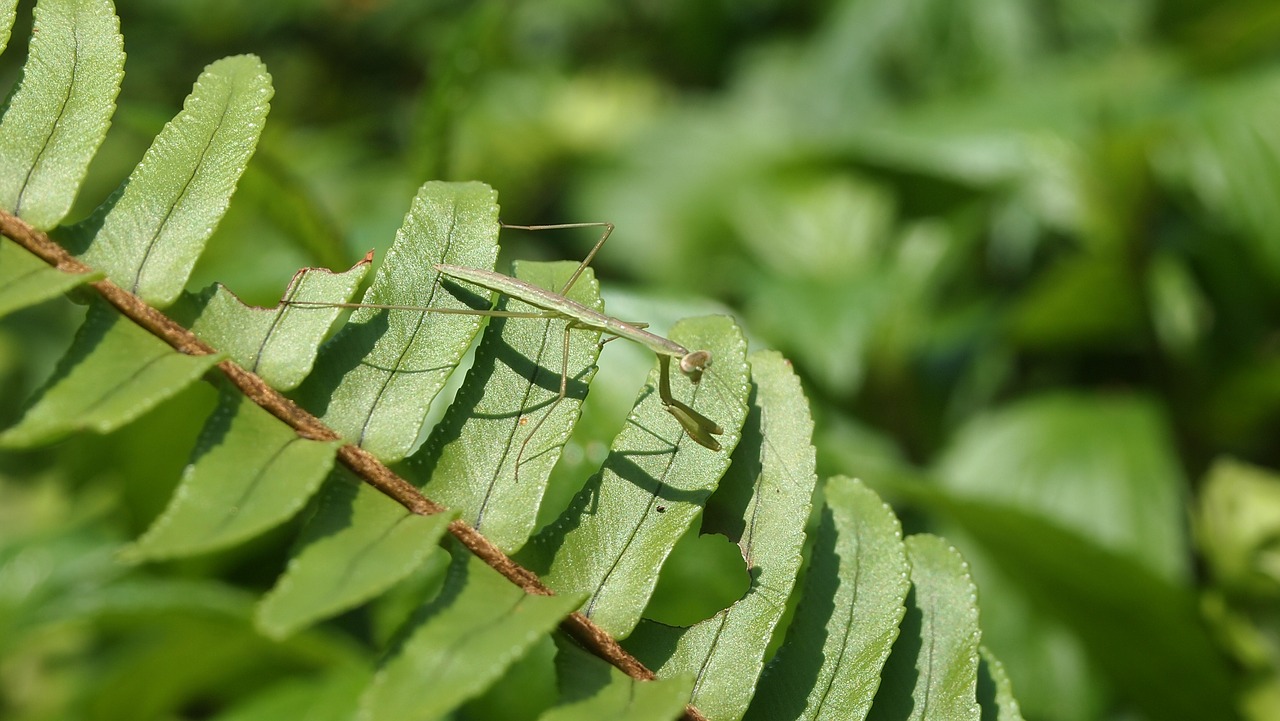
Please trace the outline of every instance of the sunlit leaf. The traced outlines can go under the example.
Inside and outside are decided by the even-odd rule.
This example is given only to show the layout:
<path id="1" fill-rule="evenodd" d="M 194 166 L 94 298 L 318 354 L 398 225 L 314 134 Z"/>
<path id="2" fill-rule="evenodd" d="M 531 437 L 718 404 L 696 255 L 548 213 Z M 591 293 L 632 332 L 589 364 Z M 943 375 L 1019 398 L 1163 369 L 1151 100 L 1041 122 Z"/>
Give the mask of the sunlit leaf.
<path id="1" fill-rule="evenodd" d="M 1009 576 L 1017 580 L 1038 607 L 1060 619 L 1080 637 L 1093 663 L 1121 686 L 1117 689 L 1152 718 L 1183 720 L 1210 718 L 1233 703 L 1227 664 L 1207 632 L 1194 595 L 1133 556 L 1116 551 L 1032 513 L 997 502 L 962 500 L 941 496 L 928 501 L 958 523 Z M 1162 683 L 1169 678 L 1179 678 L 1178 684 Z"/>
<path id="2" fill-rule="evenodd" d="M 663 677 L 686 673 L 698 679 L 691 701 L 709 720 L 740 719 L 751 699 L 763 665 L 766 648 L 783 613 L 801 564 L 801 554 L 816 476 L 814 448 L 810 445 L 813 425 L 803 393 L 789 363 L 775 352 L 756 352 L 749 357 L 753 390 L 742 438 L 729 469 L 707 507 L 701 529 L 703 533 L 722 533 L 738 545 L 751 577 L 751 590 L 724 612 L 689 628 L 675 628 L 643 620 L 625 646 Z"/>
<path id="3" fill-rule="evenodd" d="M 711 350 L 714 361 L 696 386 L 683 376 L 673 382 L 673 394 L 725 428 L 721 451 L 713 451 L 693 442 L 663 407 L 655 391 L 658 381 L 654 370 L 627 425 L 615 440 L 609 458 L 558 520 L 539 533 L 516 555 L 519 561 L 542 575 L 545 582 L 559 593 L 590 595 L 582 611 L 614 636 L 626 636 L 636 624 L 652 592 L 663 561 L 697 515 L 725 471 L 746 413 L 747 378 L 745 343 L 738 328 L 726 317 L 709 317 L 682 321 L 673 328 L 670 338 L 690 348 Z"/>
<path id="4" fill-rule="evenodd" d="M 1218 583 L 1234 591 L 1266 598 L 1280 597 L 1280 562 L 1275 543 L 1280 534 L 1280 473 L 1267 468 L 1224 459 L 1215 464 L 1209 471 L 1201 493 L 1197 527 L 1199 544 Z"/>
<path id="5" fill-rule="evenodd" d="M 110 0 L 42 0 L 37 3 L 31 45 L 21 84 L 10 98 L 0 125 L 0 205 L 39 229 L 50 229 L 68 213 L 92 158 L 104 138 L 112 116 L 123 73 L 124 57 L 118 19 Z"/>
<path id="6" fill-rule="evenodd" d="M 912 589 L 908 597 L 900 634 L 883 669 L 883 678 L 868 719 L 899 719 L 947 721 L 978 721 L 982 712 L 976 698 L 980 638 L 976 590 L 965 562 L 956 549 L 939 537 L 922 534 L 908 537 L 905 542 Z"/>
<path id="7" fill-rule="evenodd" d="M 402 459 L 415 445 L 429 405 L 470 344 L 482 321 L 480 316 L 413 310 L 362 309 L 353 314 L 351 320 L 321 351 L 315 370 L 299 388 L 300 402 L 348 440 L 388 462 Z M 491 270 L 496 257 L 497 211 L 494 192 L 485 184 L 430 182 L 421 187 L 392 246 L 362 302 L 425 308 L 465 309 L 470 307 L 441 285 L 440 276 L 432 267 L 439 262 Z M 487 309 L 488 298 L 474 298 Z"/>
<path id="8" fill-rule="evenodd" d="M 7 46 L 16 16 L 16 12 L 17 0 L 3 0 L 0 4 L 0 52 L 2 52 Z"/>
<path id="9" fill-rule="evenodd" d="M 900 524 L 886 504 L 860 481 L 836 477 L 824 484 L 826 505 L 821 514 L 799 606 L 778 655 L 769 663 L 748 712 L 749 719 L 858 719 L 866 716 L 880 682 L 881 670 L 898 635 L 908 589 L 908 567 Z"/>
<path id="10" fill-rule="evenodd" d="M 192 329 L 194 333 L 211 346 L 226 354 L 240 366 L 261 377 L 274 388 L 286 390 L 296 387 L 311 370 L 321 341 L 342 312 L 341 308 L 278 305 L 274 308 L 248 307 L 223 285 L 216 284 L 196 295 L 186 294 L 170 314 Z M 344 273 L 334 273 L 323 269 L 305 268 L 297 272 L 283 296 L 284 300 L 329 303 L 347 303 L 369 268 L 371 258 L 366 258 Z"/>
<path id="11" fill-rule="evenodd" d="M 110 200 L 82 225 L 71 230 L 71 244 L 89 265 L 102 268 L 117 285 L 160 307 L 167 306 L 179 296 L 199 255 L 227 208 L 235 186 L 255 148 L 267 114 L 272 93 L 271 79 L 262 62 L 252 55 L 224 58 L 205 68 L 180 112 L 159 134 L 130 177 Z"/>
<path id="12" fill-rule="evenodd" d="M 25 447 L 49 442 L 77 430 L 105 433 L 128 423 L 198 379 L 221 359 L 218 355 L 191 356 L 181 353 L 121 315 L 104 301 L 98 300 L 92 306 L 72 345 L 49 381 L 38 393 L 19 423 L 0 434 L 0 446 Z"/>
<path id="13" fill-rule="evenodd" d="M 355 715 L 358 699 L 371 677 L 371 670 L 356 666 L 338 669 L 325 675 L 294 678 L 280 683 L 252 697 L 231 709 L 214 717 L 214 721 L 278 721 L 282 719 L 294 719 L 300 721 L 350 721 Z"/>
<path id="14" fill-rule="evenodd" d="M 565 400 L 553 409 L 564 367 L 565 321 L 518 318 L 492 318 L 478 348 L 474 364 L 447 413 L 420 450 L 406 464 L 405 475 L 435 501 L 462 511 L 462 518 L 507 552 L 522 546 L 532 532 L 549 475 L 578 416 L 579 405 L 595 373 L 599 333 L 577 328 L 569 334 L 570 348 Z M 514 277 L 557 292 L 577 268 L 576 262 L 552 264 L 517 263 Z M 589 271 L 570 289 L 569 298 L 599 310 L 598 286 Z M 538 310 L 518 301 L 502 298 L 497 307 L 501 310 L 524 312 Z"/>
<path id="15" fill-rule="evenodd" d="M 1016 405 L 971 419 L 957 434 L 938 464 L 938 473 L 945 486 L 962 497 L 995 502 L 1031 511 L 1079 531 L 1122 553 L 1129 553 L 1171 580 L 1185 575 L 1186 539 L 1180 512 L 1184 483 L 1160 408 L 1142 397 L 1104 397 L 1059 394 L 1027 399 Z"/>

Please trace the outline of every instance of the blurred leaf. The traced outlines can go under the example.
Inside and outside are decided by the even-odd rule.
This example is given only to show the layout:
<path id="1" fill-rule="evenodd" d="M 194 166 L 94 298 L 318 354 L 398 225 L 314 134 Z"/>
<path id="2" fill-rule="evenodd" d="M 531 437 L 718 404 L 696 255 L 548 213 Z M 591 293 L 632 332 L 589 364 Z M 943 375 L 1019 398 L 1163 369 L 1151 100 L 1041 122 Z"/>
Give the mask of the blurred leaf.
<path id="1" fill-rule="evenodd" d="M 21 84 L 9 98 L 0 127 L 0 206 L 43 231 L 53 227 L 68 213 L 92 158 L 107 133 L 123 73 L 124 55 L 118 21 L 110 0 L 42 0 L 37 3 L 29 55 Z"/>
<path id="2" fill-rule="evenodd" d="M 499 678 L 507 666 L 548 633 L 582 601 L 581 597 L 528 595 L 459 545 L 455 546 L 455 560 L 440 595 L 427 605 L 406 631 L 406 636 L 379 670 L 360 701 L 360 717 L 380 719 L 427 720 L 443 716 Z M 428 683 L 431 691 L 424 694 L 423 682 Z"/>
<path id="3" fill-rule="evenodd" d="M 538 721 L 595 721 L 600 718 L 615 721 L 659 721 L 680 718 L 690 694 L 693 680 L 686 676 L 641 681 L 628 677 L 599 658 L 584 651 L 569 641 L 557 636 L 556 668 L 563 695 L 561 703 L 540 716 Z"/>
<path id="4" fill-rule="evenodd" d="M 401 459 L 414 447 L 429 405 L 470 344 L 481 323 L 480 316 L 366 308 L 355 312 L 345 327 L 321 349 L 315 370 L 298 389 L 299 401 L 350 442 L 367 449 L 385 463 Z M 492 269 L 496 255 L 497 211 L 495 192 L 483 184 L 429 182 L 421 187 L 363 303 L 413 307 L 465 309 L 470 307 L 442 287 L 434 264 L 447 263 L 468 267 Z"/>
<path id="5" fill-rule="evenodd" d="M 1132 556 L 1118 552 L 1032 513 L 1000 503 L 938 496 L 929 501 L 957 522 L 1015 579 L 1038 606 L 1068 624 L 1083 641 L 1094 664 L 1109 677 L 1117 693 L 1125 697 L 1152 718 L 1171 719 L 1234 718 L 1229 669 L 1206 632 L 1192 593 Z"/>
<path id="6" fill-rule="evenodd" d="M 938 461 L 937 474 L 943 485 L 958 497 L 1007 506 L 1049 519 L 1123 555 L 1129 556 L 1165 579 L 1180 580 L 1186 576 L 1186 533 L 1181 511 L 1185 485 L 1160 408 L 1145 398 L 1128 396 L 1095 397 L 1062 393 L 1031 397 L 1009 407 L 974 418 L 956 433 L 951 445 Z"/>
<path id="7" fill-rule="evenodd" d="M 419 451 L 405 465 L 405 476 L 434 500 L 462 512 L 462 518 L 508 553 L 525 544 L 533 530 L 547 481 L 579 413 L 579 405 L 595 373 L 600 333 L 576 328 L 567 336 L 570 343 L 565 401 L 554 407 L 564 367 L 565 320 L 495 317 L 490 320 L 473 365 L 448 411 Z M 558 292 L 577 269 L 578 263 L 564 262 L 555 264 L 517 263 L 513 270 L 515 278 Z M 574 286 L 567 297 L 600 311 L 598 285 L 589 270 Z M 504 296 L 497 305 L 498 311 L 537 312 L 537 308 Z"/>
<path id="8" fill-rule="evenodd" d="M 901 632 L 884 667 L 884 677 L 867 719 L 966 719 L 977 721 L 981 714 L 976 698 L 980 632 L 978 628 L 977 589 L 969 575 L 967 565 L 957 550 L 943 539 L 929 535 L 912 535 L 905 540 L 912 588 L 906 600 L 906 613 L 902 620 Z"/>
<path id="9" fill-rule="evenodd" d="M 1217 581 L 1230 591 L 1267 599 L 1280 597 L 1280 519 L 1280 474 L 1268 469 L 1230 460 L 1220 460 L 1210 470 L 1201 492 L 1197 529 L 1198 542 Z"/>
<path id="10" fill-rule="evenodd" d="M 296 387 L 311 370 L 321 341 L 343 309 L 337 307 L 277 306 L 273 308 L 248 307 L 223 285 L 217 284 L 196 295 L 185 293 L 171 313 L 172 317 L 187 326 L 206 343 L 226 354 L 243 368 L 258 375 L 274 388 L 284 391 Z M 344 303 L 349 301 L 370 266 L 371 258 L 367 257 L 347 271 L 338 274 L 324 269 L 304 268 L 295 274 L 281 299 L 318 303 Z"/>
<path id="11" fill-rule="evenodd" d="M 710 719 L 740 719 L 747 709 L 763 667 L 766 649 L 784 612 L 800 566 L 804 532 L 816 480 L 811 418 L 797 379 L 788 362 L 777 353 L 761 351 L 749 356 L 753 389 L 742 441 L 717 492 L 710 497 L 701 528 L 704 534 L 722 533 L 737 544 L 751 574 L 751 589 L 724 612 L 689 628 L 676 628 L 643 620 L 625 646 L 660 676 L 690 675 L 699 680 L 689 701 Z"/>
<path id="12" fill-rule="evenodd" d="M 1261 66 L 1195 89 L 1194 102 L 1186 102 L 1186 111 L 1176 117 L 1175 131 L 1157 157 L 1158 167 L 1169 179 L 1188 186 L 1198 199 L 1218 220 L 1243 232 L 1245 240 L 1252 245 L 1254 259 L 1262 263 L 1268 277 L 1274 279 L 1280 271 L 1280 217 L 1273 199 L 1280 193 L 1280 104 L 1275 97 L 1280 87 L 1280 74 L 1271 66 Z"/>
<path id="13" fill-rule="evenodd" d="M 1055 264 L 1045 271 L 1030 290 L 1021 297 L 1010 320 L 1010 332 L 1020 345 L 1036 350 L 1057 350 L 1099 347 L 1110 349 L 1135 347 L 1143 342 L 1145 329 L 1142 299 L 1129 272 L 1119 258 L 1102 256 L 1079 256 Z"/>
<path id="14" fill-rule="evenodd" d="M 1209 302 L 1186 263 L 1169 254 L 1161 254 L 1152 259 L 1147 280 L 1147 291 L 1154 329 L 1162 345 L 1168 353 L 1176 357 L 1185 356 L 1192 352 L 1204 338 L 1212 323 L 1213 315 Z"/>
<path id="15" fill-rule="evenodd" d="M 824 487 L 827 504 L 822 510 L 799 606 L 787 632 L 786 641 L 766 670 L 748 713 L 748 719 L 864 719 L 881 682 L 882 668 L 898 635 L 908 591 L 908 565 L 899 522 L 887 505 L 860 481 L 839 477 L 828 480 Z"/>
<path id="16" fill-rule="evenodd" d="M 221 359 L 218 355 L 191 356 L 181 353 L 121 315 L 105 301 L 97 300 L 92 305 L 84 323 L 53 376 L 39 392 L 18 424 L 0 433 L 0 447 L 21 448 L 47 443 L 79 429 L 105 433 L 128 423 L 198 379 Z"/>
<path id="17" fill-rule="evenodd" d="M 283 638 L 322 619 L 340 613 L 382 593 L 420 567 L 437 548 L 436 544 L 456 514 L 443 513 L 432 516 L 416 516 L 368 485 L 360 483 L 342 469 L 335 470 L 320 491 L 317 510 L 305 526 L 288 568 L 257 608 L 255 621 L 259 629 L 272 638 Z"/>
<path id="18" fill-rule="evenodd" d="M 181 482 L 165 512 L 155 520 L 146 533 L 122 552 L 128 560 L 159 559 L 205 552 L 242 542 L 288 520 L 301 509 L 332 468 L 338 442 L 315 442 L 301 438 L 294 429 L 247 400 L 239 393 L 223 392 L 218 409 L 207 421 Z"/>
<path id="19" fill-rule="evenodd" d="M 0 238 L 0 317 L 21 308 L 53 298 L 80 285 L 100 279 L 103 274 L 97 270 L 85 273 L 69 273 L 55 269 L 42 260 L 6 238 Z"/>
<path id="20" fill-rule="evenodd" d="M 359 696 L 367 685 L 371 675 L 369 670 L 357 667 L 339 669 L 318 677 L 293 678 L 281 682 L 214 717 L 214 721 L 278 721 L 285 718 L 294 721 L 348 721 L 354 717 Z"/>
<path id="21" fill-rule="evenodd" d="M 103 268 L 116 284 L 158 307 L 168 306 L 179 296 L 201 251 L 226 210 L 235 186 L 256 146 L 267 115 L 272 89 L 270 77 L 259 58 L 246 55 L 223 59 L 208 66 L 196 82 L 183 110 L 162 130 L 132 174 L 119 190 L 85 222 L 69 230 L 71 249 L 91 266 Z"/>

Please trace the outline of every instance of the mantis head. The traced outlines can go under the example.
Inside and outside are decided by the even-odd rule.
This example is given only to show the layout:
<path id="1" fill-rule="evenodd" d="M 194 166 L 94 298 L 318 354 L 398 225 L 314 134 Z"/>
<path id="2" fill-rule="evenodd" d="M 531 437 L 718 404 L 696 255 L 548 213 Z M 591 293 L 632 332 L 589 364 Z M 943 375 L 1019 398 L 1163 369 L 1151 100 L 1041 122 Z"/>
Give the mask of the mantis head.
<path id="1" fill-rule="evenodd" d="M 712 358 L 710 351 L 704 350 L 698 350 L 687 353 L 680 358 L 679 365 L 682 373 L 690 377 L 693 382 L 697 383 L 700 379 L 703 370 L 710 366 Z"/>

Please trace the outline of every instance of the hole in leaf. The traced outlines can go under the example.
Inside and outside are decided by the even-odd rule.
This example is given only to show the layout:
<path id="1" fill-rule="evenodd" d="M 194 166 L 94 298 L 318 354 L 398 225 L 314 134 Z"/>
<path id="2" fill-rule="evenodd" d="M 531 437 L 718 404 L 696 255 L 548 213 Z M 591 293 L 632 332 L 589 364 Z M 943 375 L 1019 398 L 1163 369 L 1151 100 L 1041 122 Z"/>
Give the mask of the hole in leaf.
<path id="1" fill-rule="evenodd" d="M 648 618 L 671 626 L 689 626 L 711 617 L 730 606 L 748 591 L 750 580 L 738 546 L 721 534 L 699 535 L 696 525 L 678 541 L 663 567 L 654 593 L 644 614 Z"/>

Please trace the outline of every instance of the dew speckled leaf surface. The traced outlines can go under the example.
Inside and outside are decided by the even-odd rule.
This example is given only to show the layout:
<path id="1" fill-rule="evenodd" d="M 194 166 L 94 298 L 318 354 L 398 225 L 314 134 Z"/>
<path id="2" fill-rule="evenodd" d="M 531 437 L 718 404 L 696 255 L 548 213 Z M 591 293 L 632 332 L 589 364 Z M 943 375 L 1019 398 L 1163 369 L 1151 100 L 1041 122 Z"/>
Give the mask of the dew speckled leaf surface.
<path id="1" fill-rule="evenodd" d="M 247 55 L 225 58 L 209 65 L 197 80 L 181 111 L 165 126 L 121 189 L 83 224 L 71 230 L 68 245 L 92 266 L 103 268 L 116 284 L 161 308 L 178 298 L 205 244 L 226 211 L 231 196 L 257 144 L 273 93 L 270 75 L 257 57 Z"/>
<path id="2" fill-rule="evenodd" d="M 751 577 L 750 591 L 725 611 L 689 628 L 674 628 L 645 619 L 624 645 L 662 677 L 687 674 L 698 679 L 690 702 L 712 721 L 740 719 L 746 711 L 762 670 L 767 646 L 786 606 L 802 561 L 801 555 L 816 477 L 815 451 L 811 443 L 813 424 L 799 381 L 786 360 L 774 351 L 761 351 L 749 357 L 753 387 L 749 412 L 733 462 L 707 507 L 701 529 L 703 533 L 721 533 L 739 545 Z"/>
<path id="3" fill-rule="evenodd" d="M 224 353 L 242 367 L 258 375 L 274 388 L 284 391 L 296 387 L 312 369 L 321 341 L 342 312 L 342 308 L 278 305 L 274 308 L 248 307 L 224 286 L 217 284 L 196 295 L 186 294 L 172 309 L 171 316 L 188 327 L 206 343 Z M 295 275 L 284 295 L 284 300 L 332 303 L 348 302 L 369 268 L 371 258 L 366 258 L 344 273 L 334 273 L 324 269 L 304 268 Z"/>
<path id="4" fill-rule="evenodd" d="M 17 0 L 4 0 L 0 2 L 0 52 L 2 52 L 7 46 L 16 16 L 16 12 Z"/>
<path id="5" fill-rule="evenodd" d="M 357 310 L 339 333 L 322 348 L 314 371 L 298 389 L 299 401 L 350 442 L 360 445 L 386 463 L 400 460 L 413 448 L 431 403 L 479 330 L 482 317 L 415 310 L 366 309 Z M 363 302 L 425 308 L 465 309 L 473 307 L 442 286 L 434 264 L 443 263 L 491 270 L 496 259 L 498 227 L 495 191 L 480 183 L 428 182 L 419 191 Z M 470 297 L 487 309 L 489 299 Z"/>
<path id="6" fill-rule="evenodd" d="M 726 470 L 746 415 L 747 375 L 744 338 L 732 320 L 720 315 L 680 321 L 673 329 L 669 338 L 690 348 L 712 351 L 713 363 L 697 385 L 673 370 L 672 394 L 723 427 L 722 449 L 715 452 L 694 442 L 664 408 L 656 392 L 656 367 L 623 431 L 618 435 L 600 472 L 593 476 L 560 517 L 540 532 L 516 555 L 519 561 L 541 575 L 545 583 L 559 593 L 587 594 L 591 597 L 581 611 L 614 636 L 623 638 L 633 629 L 655 586 L 658 572 L 679 537 L 683 535 Z"/>
<path id="7" fill-rule="evenodd" d="M 799 606 L 778 655 L 769 663 L 746 717 L 758 721 L 782 719 L 864 719 L 881 680 L 881 670 L 899 633 L 909 586 L 907 561 L 900 524 L 888 506 L 860 481 L 836 476 L 824 485 L 826 504 L 821 513 Z"/>
<path id="8" fill-rule="evenodd" d="M 595 373 L 600 333 L 576 328 L 569 335 L 570 350 L 565 399 L 553 408 L 564 364 L 565 319 L 494 318 L 489 322 L 472 367 L 445 416 L 418 453 L 406 464 L 405 475 L 435 501 L 462 511 L 462 518 L 507 552 L 522 546 L 532 532 L 548 478 L 579 414 L 579 406 Z M 577 268 L 577 262 L 515 264 L 515 278 L 558 291 Z M 588 268 L 567 296 L 590 307 L 600 308 L 597 286 Z M 502 297 L 497 308 L 518 312 L 538 310 L 519 301 Z M 515 467 L 523 449 L 517 480 Z"/>
<path id="9" fill-rule="evenodd" d="M 123 43 L 114 9 L 109 0 L 42 0 L 37 3 L 29 55 L 19 87 L 9 99 L 0 127 L 0 205 L 40 230 L 53 228 L 69 211 L 92 158 L 104 138 L 112 116 L 123 73 L 124 58 Z"/>
<path id="10" fill-rule="evenodd" d="M 982 713 L 976 698 L 980 637 L 976 591 L 966 563 L 957 550 L 940 537 L 918 533 L 905 539 L 912 587 L 899 637 L 883 670 L 883 678 L 868 719 L 907 719 L 911 721 L 978 721 Z"/>

